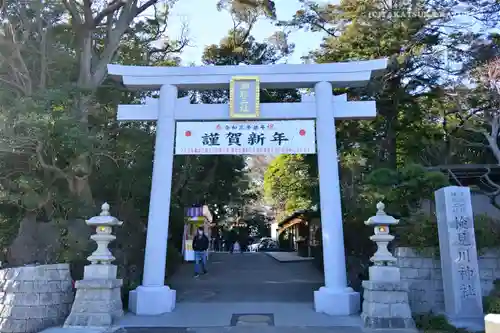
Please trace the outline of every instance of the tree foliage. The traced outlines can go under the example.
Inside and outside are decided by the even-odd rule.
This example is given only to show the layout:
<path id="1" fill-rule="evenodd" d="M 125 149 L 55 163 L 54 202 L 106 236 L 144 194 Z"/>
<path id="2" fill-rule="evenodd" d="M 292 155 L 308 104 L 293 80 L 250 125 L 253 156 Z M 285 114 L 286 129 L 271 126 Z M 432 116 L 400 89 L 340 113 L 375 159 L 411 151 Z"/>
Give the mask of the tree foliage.
<path id="1" fill-rule="evenodd" d="M 167 35 L 167 15 L 173 2 L 157 1 L 140 1 L 82 2 L 69 0 L 60 2 L 6 1 L 2 11 L 2 27 L 0 31 L 0 116 L 3 125 L 0 129 L 0 185 L 1 241 L 8 262 L 13 265 L 37 262 L 56 262 L 66 260 L 84 259 L 90 249 L 88 239 L 91 230 L 82 221 L 96 214 L 104 200 L 110 203 L 113 214 L 126 222 L 118 231 L 115 254 L 128 279 L 138 281 L 141 272 L 150 193 L 155 127 L 151 122 L 116 123 L 116 104 L 137 103 L 146 96 L 142 93 L 126 92 L 106 78 L 106 64 L 113 62 L 125 64 L 176 66 L 181 62 L 177 55 L 188 42 L 186 35 L 176 41 Z M 177 156 L 174 162 L 171 211 L 171 243 L 180 246 L 184 208 L 193 204 L 209 204 L 223 207 L 233 201 L 237 202 L 245 188 L 241 181 L 244 164 L 242 157 L 204 156 Z M 219 209 L 219 216 L 226 212 Z"/>
<path id="2" fill-rule="evenodd" d="M 316 193 L 318 188 L 317 171 L 311 168 L 311 164 L 307 161 L 316 156 L 298 155 L 280 155 L 272 161 L 265 173 L 264 184 L 264 193 L 269 202 L 274 205 L 279 212 L 281 216 L 292 213 L 297 210 L 308 209 L 312 207 L 317 197 Z"/>
<path id="3" fill-rule="evenodd" d="M 316 62 L 331 62 L 374 59 L 385 57 L 390 60 L 387 73 L 364 89 L 340 89 L 335 93 L 347 93 L 351 100 L 376 99 L 378 113 L 375 120 L 363 121 L 356 120 L 337 122 L 337 148 L 341 157 L 341 177 L 344 199 L 354 200 L 361 192 L 367 174 L 378 168 L 393 172 L 412 164 L 431 166 L 458 164 L 475 164 L 498 163 L 489 147 L 487 138 L 481 135 L 482 128 L 492 129 L 492 115 L 498 113 L 495 103 L 495 86 L 490 65 L 489 78 L 475 73 L 497 55 L 498 38 L 490 29 L 499 25 L 498 4 L 488 3 L 464 2 L 469 20 L 461 20 L 456 17 L 465 14 L 446 1 L 394 1 L 389 3 L 376 0 L 343 0 L 339 4 L 301 1 L 302 7 L 291 20 L 280 20 L 277 25 L 322 32 L 325 37 L 320 48 L 310 53 L 309 58 Z M 468 33 L 466 28 L 472 21 L 481 28 Z M 464 79 L 475 82 L 475 88 L 464 84 Z M 485 119 L 485 107 L 489 107 L 489 122 Z M 472 47 L 455 47 L 468 43 Z M 447 30 L 440 28 L 444 25 L 448 26 Z"/>

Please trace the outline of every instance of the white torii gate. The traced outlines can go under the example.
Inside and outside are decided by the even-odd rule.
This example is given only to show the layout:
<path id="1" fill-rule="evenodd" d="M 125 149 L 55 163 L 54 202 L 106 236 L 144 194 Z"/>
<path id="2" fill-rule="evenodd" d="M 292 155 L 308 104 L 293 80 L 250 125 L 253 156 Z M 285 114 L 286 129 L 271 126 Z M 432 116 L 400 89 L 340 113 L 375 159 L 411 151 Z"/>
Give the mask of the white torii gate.
<path id="1" fill-rule="evenodd" d="M 334 315 L 347 315 L 360 312 L 360 295 L 347 286 L 345 257 L 336 137 L 335 119 L 364 119 L 376 117 L 375 101 L 364 101 L 348 102 L 346 95 L 333 97 L 332 88 L 365 86 L 371 78 L 384 72 L 388 63 L 386 59 L 366 61 L 324 64 L 292 64 L 237 66 L 167 67 L 155 67 L 108 65 L 108 73 L 130 89 L 160 90 L 159 99 L 148 99 L 145 105 L 119 105 L 118 121 L 157 121 L 152 183 L 146 241 L 144 269 L 142 285 L 130 292 L 129 310 L 140 315 L 152 315 L 170 312 L 175 308 L 176 292 L 164 284 L 168 235 L 176 120 L 230 120 L 229 104 L 191 104 L 188 97 L 178 98 L 178 89 L 201 90 L 228 89 L 233 76 L 259 77 L 260 89 L 271 88 L 314 88 L 315 96 L 303 96 L 301 103 L 264 103 L 260 105 L 260 116 L 257 120 L 315 119 L 319 178 L 325 286 L 314 292 L 315 311 Z"/>

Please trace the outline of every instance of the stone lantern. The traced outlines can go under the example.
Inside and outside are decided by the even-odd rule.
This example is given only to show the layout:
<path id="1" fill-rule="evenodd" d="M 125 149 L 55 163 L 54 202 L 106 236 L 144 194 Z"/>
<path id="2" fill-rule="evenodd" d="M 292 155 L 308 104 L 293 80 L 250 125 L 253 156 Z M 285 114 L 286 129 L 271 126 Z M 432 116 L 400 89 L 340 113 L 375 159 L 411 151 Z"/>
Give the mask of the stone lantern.
<path id="1" fill-rule="evenodd" d="M 97 249 L 87 258 L 91 264 L 84 267 L 84 275 L 83 280 L 76 281 L 75 285 L 76 291 L 76 296 L 69 315 L 64 324 L 64 327 L 110 327 L 116 323 L 123 314 L 123 310 L 120 290 L 123 283 L 122 279 L 117 279 L 117 266 L 112 264 L 115 259 L 108 247 L 109 243 L 117 238 L 112 233 L 112 226 L 120 226 L 124 223 L 109 214 L 110 206 L 105 202 L 101 208 L 102 210 L 100 214 L 85 221 L 87 225 L 91 226 L 96 228 L 96 233 L 89 237 L 97 243 Z"/>
<path id="2" fill-rule="evenodd" d="M 370 236 L 370 240 L 374 241 L 377 245 L 377 249 L 374 255 L 369 259 L 375 264 L 369 268 L 369 276 L 371 281 L 400 281 L 400 272 L 399 268 L 395 266 L 397 260 L 388 249 L 388 245 L 394 238 L 394 236 L 389 234 L 389 226 L 398 224 L 399 220 L 386 214 L 384 210 L 385 206 L 381 201 L 376 205 L 377 211 L 376 215 L 369 218 L 365 223 L 367 225 L 374 225 L 374 235 Z"/>
<path id="3" fill-rule="evenodd" d="M 108 247 L 110 242 L 116 239 L 116 236 L 112 235 L 112 226 L 120 226 L 124 223 L 109 214 L 110 205 L 105 202 L 101 207 L 102 210 L 99 216 L 95 216 L 90 219 L 85 221 L 88 226 L 96 227 L 96 234 L 89 237 L 97 243 L 97 249 L 87 258 L 91 263 L 92 265 L 99 264 L 109 265 L 115 258 L 110 251 Z"/>
<path id="4" fill-rule="evenodd" d="M 388 332 L 392 329 L 414 329 L 415 327 L 408 301 L 408 296 L 409 286 L 407 282 L 402 282 L 400 276 L 400 270 L 397 264 L 397 259 L 392 255 L 388 249 L 388 245 L 394 238 L 389 232 L 389 226 L 398 224 L 400 221 L 384 213 L 385 205 L 380 202 L 376 205 L 377 210 L 376 215 L 369 218 L 364 224 L 374 226 L 374 234 L 369 238 L 377 244 L 377 249 L 374 255 L 369 259 L 375 264 L 369 267 L 369 280 L 362 282 L 364 299 L 362 307 L 361 319 L 365 328 L 374 329 L 383 329 Z"/>

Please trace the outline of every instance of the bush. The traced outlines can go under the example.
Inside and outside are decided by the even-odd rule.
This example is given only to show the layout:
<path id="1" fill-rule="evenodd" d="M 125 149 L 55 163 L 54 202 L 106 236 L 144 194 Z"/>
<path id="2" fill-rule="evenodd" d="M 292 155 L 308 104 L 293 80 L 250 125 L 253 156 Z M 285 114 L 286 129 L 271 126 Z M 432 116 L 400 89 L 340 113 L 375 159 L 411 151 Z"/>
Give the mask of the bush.
<path id="1" fill-rule="evenodd" d="M 169 242 L 168 246 L 167 255 L 167 263 L 166 278 L 168 278 L 172 276 L 177 270 L 181 264 L 183 260 L 181 252 L 173 245 L 172 246 Z"/>
<path id="2" fill-rule="evenodd" d="M 467 333 L 467 330 L 462 329 L 458 329 L 448 323 L 447 319 L 442 315 L 437 316 L 430 314 L 423 315 L 418 315 L 414 317 L 415 322 L 418 329 L 424 333 L 429 332 L 436 332 L 442 333 L 446 332 L 455 333 Z"/>
<path id="3" fill-rule="evenodd" d="M 366 176 L 363 196 L 368 202 L 372 202 L 371 209 L 375 209 L 375 202 L 382 201 L 386 206 L 386 212 L 391 215 L 399 217 L 404 217 L 411 216 L 413 212 L 421 206 L 422 200 L 426 199 L 432 200 L 437 189 L 449 185 L 448 176 L 440 172 L 429 172 L 424 166 L 413 164 L 409 164 L 396 170 L 382 168 L 376 169 Z"/>
<path id="4" fill-rule="evenodd" d="M 496 296 L 488 296 L 484 297 L 483 305 L 484 311 L 486 313 L 492 313 L 496 314 L 500 313 L 500 297 Z"/>
<path id="5" fill-rule="evenodd" d="M 437 221 L 435 215 L 418 214 L 411 217 L 402 219 L 401 224 L 394 228 L 397 239 L 397 245 L 414 248 L 418 251 L 428 248 L 433 248 L 439 251 L 439 242 Z M 494 219 L 486 215 L 475 215 L 474 220 L 476 243 L 478 251 L 497 247 L 500 234 L 500 221 Z"/>
<path id="6" fill-rule="evenodd" d="M 493 313 L 497 314 L 500 313 L 500 280 L 496 279 L 493 283 L 494 286 L 492 290 L 489 295 L 483 298 L 483 304 L 484 312 L 487 313 Z"/>

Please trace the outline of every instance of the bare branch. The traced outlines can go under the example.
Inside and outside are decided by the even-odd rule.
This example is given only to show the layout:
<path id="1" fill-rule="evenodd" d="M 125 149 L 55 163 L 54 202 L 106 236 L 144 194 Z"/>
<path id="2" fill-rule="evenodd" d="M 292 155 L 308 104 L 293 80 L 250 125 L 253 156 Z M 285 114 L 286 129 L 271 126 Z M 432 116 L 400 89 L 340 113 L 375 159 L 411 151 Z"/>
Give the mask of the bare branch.
<path id="1" fill-rule="evenodd" d="M 181 29 L 181 35 L 179 36 L 177 41 L 165 41 L 165 46 L 158 48 L 152 48 L 149 52 L 150 56 L 157 53 L 169 54 L 174 53 L 180 53 L 185 47 L 189 46 L 190 41 L 188 36 L 189 30 L 187 24 L 183 23 Z M 161 35 L 166 30 L 166 26 L 159 31 L 158 30 L 158 35 Z M 161 36 L 155 36 L 157 40 Z"/>
<path id="2" fill-rule="evenodd" d="M 71 16 L 73 21 L 73 25 L 81 25 L 83 24 L 82 19 L 80 15 L 77 7 L 74 1 L 72 0 L 62 0 L 63 3 L 65 7 L 69 12 Z"/>
<path id="3" fill-rule="evenodd" d="M 37 159 L 43 169 L 50 171 L 52 171 L 57 177 L 65 179 L 69 182 L 70 180 L 66 173 L 59 168 L 54 164 L 47 164 L 44 159 L 42 154 L 43 148 L 43 143 L 41 142 L 40 141 L 36 148 L 36 153 Z"/>
<path id="4" fill-rule="evenodd" d="M 494 195 L 498 195 L 500 192 L 500 185 L 496 183 L 490 178 L 489 174 L 491 173 L 491 169 L 487 167 L 487 171 L 480 177 L 487 181 L 487 184 L 492 187 L 496 189 L 492 194 Z"/>
<path id="5" fill-rule="evenodd" d="M 124 5 L 124 1 L 120 0 L 115 0 L 108 4 L 108 6 L 98 13 L 96 15 L 94 19 L 93 18 L 94 24 L 96 26 L 100 25 L 104 18 L 111 16 L 120 9 Z"/>
<path id="6" fill-rule="evenodd" d="M 91 0 L 83 0 L 83 12 L 85 20 L 85 24 L 87 27 L 92 29 L 95 28 L 96 24 L 95 25 L 93 15 L 92 8 L 92 4 Z"/>
<path id="7" fill-rule="evenodd" d="M 484 148 L 488 148 L 488 145 L 484 143 L 476 142 L 474 142 L 458 137 L 453 138 L 458 141 L 462 144 L 466 146 L 473 147 Z"/>
<path id="8" fill-rule="evenodd" d="M 135 14 L 135 15 L 139 15 L 140 14 L 146 10 L 150 7 L 158 3 L 159 0 L 149 0 L 141 6 L 136 9 Z"/>

